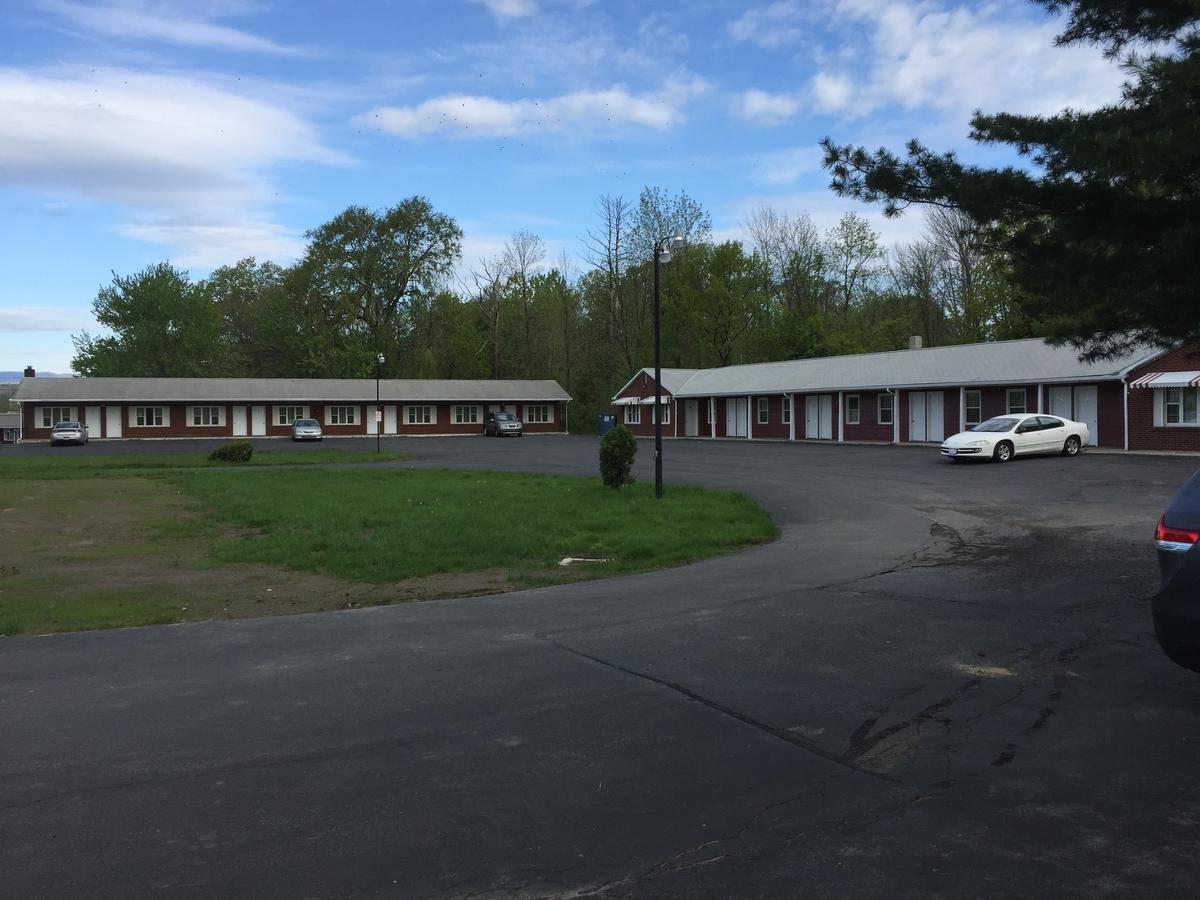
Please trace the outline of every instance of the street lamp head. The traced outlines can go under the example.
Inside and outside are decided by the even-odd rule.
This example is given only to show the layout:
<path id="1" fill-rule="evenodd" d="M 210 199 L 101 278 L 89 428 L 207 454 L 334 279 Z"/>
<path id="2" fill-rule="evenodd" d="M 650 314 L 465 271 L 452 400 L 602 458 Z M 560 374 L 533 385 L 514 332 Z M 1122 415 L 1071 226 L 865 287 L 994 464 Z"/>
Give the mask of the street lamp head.
<path id="1" fill-rule="evenodd" d="M 379 354 L 377 358 L 377 362 L 381 367 L 385 363 L 385 359 L 383 354 Z"/>
<path id="2" fill-rule="evenodd" d="M 677 233 L 669 239 L 667 246 L 668 252 L 677 252 L 683 249 L 685 245 L 685 239 L 681 234 Z"/>
<path id="3" fill-rule="evenodd" d="M 659 249 L 657 257 L 660 263 L 669 263 L 672 257 L 672 252 L 664 247 Z"/>

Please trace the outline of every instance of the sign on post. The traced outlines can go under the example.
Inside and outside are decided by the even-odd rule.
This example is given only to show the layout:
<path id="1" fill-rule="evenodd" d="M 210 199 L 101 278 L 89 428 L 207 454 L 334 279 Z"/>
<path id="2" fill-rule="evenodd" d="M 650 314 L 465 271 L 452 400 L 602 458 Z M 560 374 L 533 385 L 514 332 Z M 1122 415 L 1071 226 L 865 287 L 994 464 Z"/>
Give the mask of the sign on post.
<path id="1" fill-rule="evenodd" d="M 383 418 L 383 412 L 379 409 L 375 409 L 375 419 L 376 423 L 382 422 Z"/>

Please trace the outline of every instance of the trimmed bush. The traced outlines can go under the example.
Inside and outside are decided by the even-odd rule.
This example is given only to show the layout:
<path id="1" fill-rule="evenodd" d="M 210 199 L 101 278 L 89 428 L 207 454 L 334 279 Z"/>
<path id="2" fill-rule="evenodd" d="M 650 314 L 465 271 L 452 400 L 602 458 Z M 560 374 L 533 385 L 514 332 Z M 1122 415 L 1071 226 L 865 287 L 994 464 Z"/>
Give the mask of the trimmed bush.
<path id="1" fill-rule="evenodd" d="M 632 483 L 631 470 L 638 448 L 636 439 L 629 430 L 619 424 L 606 433 L 601 441 L 599 453 L 600 472 L 604 485 L 618 490 L 623 485 Z"/>
<path id="2" fill-rule="evenodd" d="M 209 460 L 236 463 L 242 463 L 250 461 L 254 448 L 250 441 L 240 440 L 230 442 L 212 451 L 209 455 Z"/>

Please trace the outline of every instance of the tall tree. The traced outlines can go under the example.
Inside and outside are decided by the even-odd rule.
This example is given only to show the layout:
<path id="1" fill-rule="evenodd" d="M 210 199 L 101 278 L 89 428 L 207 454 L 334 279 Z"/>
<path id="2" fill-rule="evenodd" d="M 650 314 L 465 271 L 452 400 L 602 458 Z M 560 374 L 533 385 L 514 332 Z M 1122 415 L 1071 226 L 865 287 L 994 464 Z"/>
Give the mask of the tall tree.
<path id="1" fill-rule="evenodd" d="M 1074 345 L 1088 358 L 1107 356 L 1144 340 L 1161 343 L 1200 337 L 1200 271 L 1192 259 L 1200 240 L 1200 7 L 1196 0 L 1171 0 L 1150 4 L 1121 0 L 1032 0 L 1052 13 L 1067 12 L 1067 22 L 1056 43 L 1098 45 L 1114 60 L 1131 47 L 1155 47 L 1154 51 L 1125 53 L 1123 63 L 1129 76 L 1120 101 L 1088 112 L 1069 110 L 1050 116 L 976 113 L 970 135 L 978 144 L 1011 146 L 1026 162 L 1025 167 L 990 168 L 964 163 L 953 153 L 935 153 L 913 139 L 903 155 L 824 141 L 826 166 L 837 194 L 883 204 L 886 215 L 896 215 L 912 203 L 960 209 L 985 230 L 987 240 L 1006 255 L 1025 316 L 1037 319 L 1052 338 Z"/>
<path id="2" fill-rule="evenodd" d="M 861 306 L 869 294 L 878 287 L 877 281 L 883 272 L 886 255 L 878 235 L 862 217 L 848 212 L 827 234 L 824 243 L 824 254 L 830 276 L 834 281 L 836 296 L 843 313 L 855 306 Z"/>
<path id="3" fill-rule="evenodd" d="M 190 281 L 188 273 L 164 262 L 151 266 L 132 276 L 113 276 L 111 285 L 100 290 L 92 305 L 92 312 L 97 322 L 112 333 L 94 337 L 85 332 L 72 338 L 76 352 L 72 362 L 73 371 L 86 376 L 170 377 L 212 376 L 226 373 L 225 345 L 221 338 L 221 321 L 218 309 L 204 289 Z"/>

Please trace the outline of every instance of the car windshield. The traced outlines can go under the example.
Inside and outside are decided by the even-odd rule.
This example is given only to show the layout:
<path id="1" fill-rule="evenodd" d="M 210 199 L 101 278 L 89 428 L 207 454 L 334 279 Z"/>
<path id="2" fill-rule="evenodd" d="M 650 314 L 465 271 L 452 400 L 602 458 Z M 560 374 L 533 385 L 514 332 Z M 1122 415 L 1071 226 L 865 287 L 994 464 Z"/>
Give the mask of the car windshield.
<path id="1" fill-rule="evenodd" d="M 509 413 L 497 413 L 495 417 L 497 421 L 508 422 L 515 421 L 515 416 Z"/>
<path id="2" fill-rule="evenodd" d="M 53 428 L 63 430 L 78 429 L 80 428 L 80 424 L 76 422 L 60 422 Z"/>
<path id="3" fill-rule="evenodd" d="M 1012 417 L 995 417 L 977 425 L 970 431 L 977 432 L 1007 432 L 1012 430 L 1018 423 L 1021 419 Z"/>
<path id="4" fill-rule="evenodd" d="M 295 421 L 295 425 L 302 427 L 314 427 L 318 425 L 317 421 L 312 419 L 299 419 Z"/>

